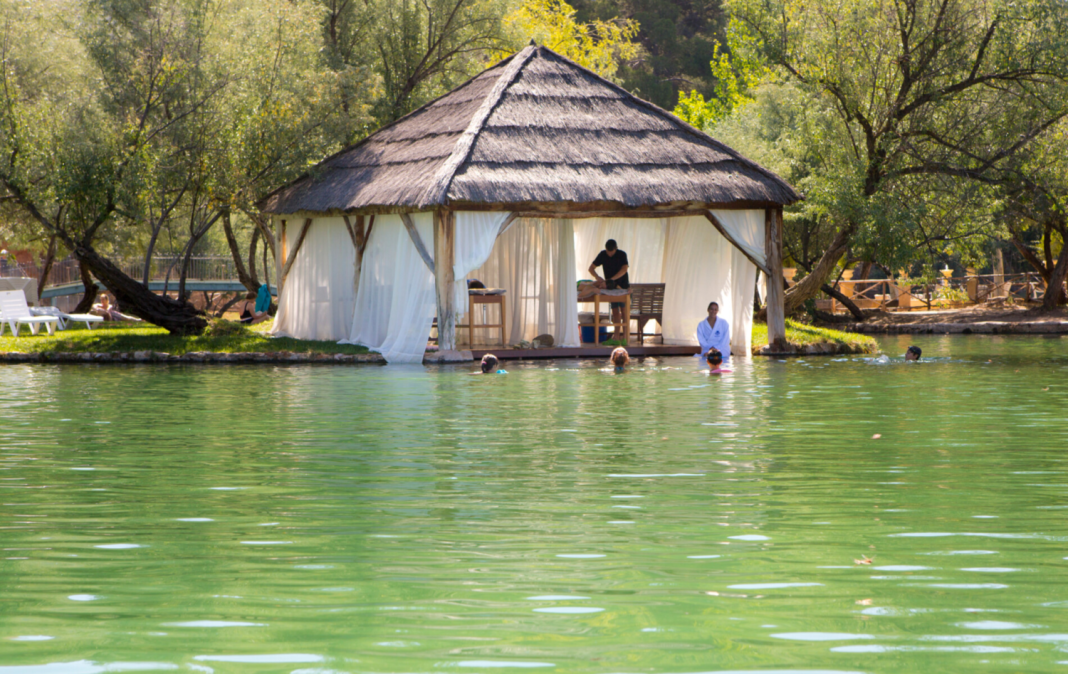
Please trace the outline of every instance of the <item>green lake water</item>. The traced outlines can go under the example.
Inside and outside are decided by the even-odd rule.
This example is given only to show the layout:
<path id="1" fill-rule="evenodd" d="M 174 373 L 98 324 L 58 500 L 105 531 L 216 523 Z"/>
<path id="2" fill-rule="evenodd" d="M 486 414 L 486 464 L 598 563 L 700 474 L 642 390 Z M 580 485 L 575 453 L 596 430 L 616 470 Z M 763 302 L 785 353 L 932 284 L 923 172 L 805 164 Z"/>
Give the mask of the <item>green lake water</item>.
<path id="1" fill-rule="evenodd" d="M 473 377 L 465 367 L 41 366 L 0 366 L 0 673 L 201 672 L 502 673 L 522 669 L 602 674 L 742 671 L 899 672 L 1068 672 L 1068 427 L 1065 410 L 1068 339 L 985 337 L 883 338 L 890 362 L 855 357 L 741 361 L 731 375 L 709 378 L 692 358 L 645 359 L 617 376 L 598 363 L 571 361 L 507 363 L 508 376 Z M 904 363 L 899 359 L 909 342 L 924 347 L 924 363 Z"/>

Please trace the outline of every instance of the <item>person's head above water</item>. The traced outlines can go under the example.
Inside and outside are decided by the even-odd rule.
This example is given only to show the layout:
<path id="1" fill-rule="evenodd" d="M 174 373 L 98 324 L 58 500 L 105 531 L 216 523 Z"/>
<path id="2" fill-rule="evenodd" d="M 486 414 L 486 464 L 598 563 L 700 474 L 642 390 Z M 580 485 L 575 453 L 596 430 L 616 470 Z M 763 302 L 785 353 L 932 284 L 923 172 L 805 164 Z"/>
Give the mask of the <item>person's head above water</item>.
<path id="1" fill-rule="evenodd" d="M 615 253 L 618 248 L 617 243 L 614 239 L 608 239 L 605 244 L 605 249 L 609 256 Z"/>
<path id="2" fill-rule="evenodd" d="M 616 347 L 611 354 L 610 360 L 617 370 L 625 367 L 630 362 L 629 354 L 624 347 Z"/>
<path id="3" fill-rule="evenodd" d="M 482 357 L 480 365 L 481 371 L 483 373 L 492 373 L 497 371 L 499 362 L 497 357 L 492 354 L 487 354 Z"/>
<path id="4" fill-rule="evenodd" d="M 721 352 L 714 348 L 711 348 L 706 355 L 706 360 L 711 368 L 718 368 L 722 364 L 723 360 Z"/>
<path id="5" fill-rule="evenodd" d="M 915 361 L 919 361 L 922 355 L 922 350 L 918 347 L 913 345 L 909 346 L 905 354 L 905 360 L 910 360 Z"/>

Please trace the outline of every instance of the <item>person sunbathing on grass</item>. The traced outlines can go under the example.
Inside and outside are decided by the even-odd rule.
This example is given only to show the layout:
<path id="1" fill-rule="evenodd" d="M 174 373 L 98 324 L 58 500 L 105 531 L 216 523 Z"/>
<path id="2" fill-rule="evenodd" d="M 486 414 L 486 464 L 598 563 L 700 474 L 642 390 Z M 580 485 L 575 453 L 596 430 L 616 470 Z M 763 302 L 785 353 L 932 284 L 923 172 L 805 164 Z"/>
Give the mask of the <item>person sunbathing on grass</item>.
<path id="1" fill-rule="evenodd" d="M 250 298 L 245 301 L 244 308 L 239 319 L 240 323 L 248 325 L 257 324 L 265 321 L 270 318 L 269 312 L 265 311 L 261 312 L 255 312 L 255 301 Z"/>

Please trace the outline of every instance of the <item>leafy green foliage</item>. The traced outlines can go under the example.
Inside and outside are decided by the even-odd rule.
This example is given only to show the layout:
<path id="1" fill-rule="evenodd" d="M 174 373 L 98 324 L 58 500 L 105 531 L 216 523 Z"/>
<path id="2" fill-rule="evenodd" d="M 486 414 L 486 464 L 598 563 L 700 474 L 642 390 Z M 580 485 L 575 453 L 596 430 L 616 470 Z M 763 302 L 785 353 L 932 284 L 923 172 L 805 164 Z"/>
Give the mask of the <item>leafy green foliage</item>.
<path id="1" fill-rule="evenodd" d="M 688 94 L 680 93 L 678 103 L 673 111 L 675 115 L 699 129 L 705 129 L 722 120 L 733 111 L 753 102 L 750 89 L 771 78 L 772 73 L 760 58 L 757 42 L 738 21 L 732 21 L 728 27 L 729 54 L 720 50 L 722 46 L 716 41 L 710 67 L 714 85 L 712 98 L 706 101 L 703 95 L 697 90 L 691 90 Z"/>
<path id="2" fill-rule="evenodd" d="M 620 63 L 637 55 L 638 46 L 633 40 L 639 29 L 637 22 L 630 20 L 595 20 L 588 23 L 577 22 L 575 9 L 563 0 L 525 0 L 518 8 L 505 17 L 505 25 L 513 34 L 512 44 L 532 39 L 607 78 L 614 79 Z"/>

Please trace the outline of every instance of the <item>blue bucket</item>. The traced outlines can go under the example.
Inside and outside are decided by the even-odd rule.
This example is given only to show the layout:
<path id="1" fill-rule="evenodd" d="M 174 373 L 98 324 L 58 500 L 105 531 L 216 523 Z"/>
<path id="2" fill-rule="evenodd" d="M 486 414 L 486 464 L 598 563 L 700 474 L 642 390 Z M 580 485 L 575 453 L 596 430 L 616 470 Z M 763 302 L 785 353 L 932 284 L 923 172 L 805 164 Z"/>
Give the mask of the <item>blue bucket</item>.
<path id="1" fill-rule="evenodd" d="M 581 326 L 581 341 L 584 343 L 594 343 L 594 326 Z M 599 328 L 599 341 L 602 343 L 608 339 L 608 328 L 603 326 Z"/>

